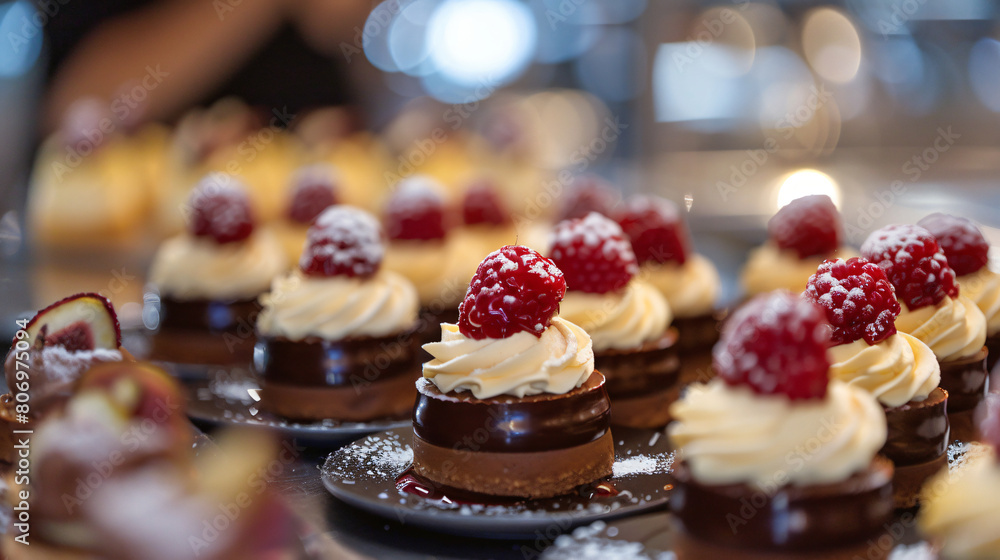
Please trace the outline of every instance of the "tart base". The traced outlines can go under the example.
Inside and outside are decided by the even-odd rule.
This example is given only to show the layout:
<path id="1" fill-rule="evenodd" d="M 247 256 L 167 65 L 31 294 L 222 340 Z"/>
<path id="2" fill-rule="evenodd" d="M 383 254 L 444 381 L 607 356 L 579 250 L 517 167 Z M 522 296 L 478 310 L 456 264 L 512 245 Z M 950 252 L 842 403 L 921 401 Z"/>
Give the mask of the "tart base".
<path id="1" fill-rule="evenodd" d="M 948 466 L 947 454 L 943 454 L 938 458 L 922 463 L 901 466 L 896 464 L 893 477 L 893 497 L 896 509 L 904 509 L 914 507 L 918 505 L 922 487 L 927 480 Z"/>
<path id="2" fill-rule="evenodd" d="M 255 336 L 242 337 L 236 334 L 220 334 L 216 333 L 181 330 L 164 329 L 152 334 L 150 341 L 149 360 L 189 364 L 232 365 L 249 365 L 252 359 Z"/>
<path id="3" fill-rule="evenodd" d="M 674 386 L 670 390 L 632 397 L 620 397 L 612 400 L 611 415 L 611 421 L 612 425 L 634 428 L 649 429 L 661 428 L 667 425 L 672 419 L 669 410 L 670 405 L 679 398 L 680 386 Z"/>
<path id="4" fill-rule="evenodd" d="M 951 438 L 966 441 L 976 439 L 978 431 L 975 426 L 974 411 L 983 400 L 988 390 L 989 377 L 986 367 L 988 351 L 985 345 L 980 351 L 971 356 L 955 360 L 940 362 L 941 374 L 940 387 L 948 391 L 948 414 L 952 432 Z"/>
<path id="5" fill-rule="evenodd" d="M 883 560 L 889 557 L 890 550 L 884 550 L 877 544 L 878 539 L 874 538 L 867 542 L 844 547 L 835 547 L 799 552 L 781 552 L 757 550 L 746 550 L 723 546 L 688 535 L 684 530 L 678 527 L 672 549 L 678 560 L 717 560 L 721 559 L 734 560 L 856 560 L 860 559 Z"/>
<path id="6" fill-rule="evenodd" d="M 954 441 L 969 442 L 979 439 L 979 432 L 976 420 L 976 409 L 954 412 L 949 411 L 948 417 L 950 422 L 951 432 L 950 440 Z"/>
<path id="7" fill-rule="evenodd" d="M 413 439 L 414 471 L 430 481 L 467 491 L 496 496 L 520 497 L 532 499 L 552 497 L 568 493 L 577 487 L 611 475 L 614 458 L 613 438 L 609 429 L 603 436 L 589 443 L 562 449 L 533 452 L 483 452 L 432 445 L 415 434 Z"/>
<path id="8" fill-rule="evenodd" d="M 607 380 L 606 387 L 612 403 L 612 425 L 640 428 L 663 427 L 670 419 L 667 409 L 679 396 L 679 380 L 680 364 L 676 347 L 678 336 L 676 329 L 671 328 L 661 337 L 632 350 L 605 350 L 595 354 L 595 369 L 601 372 Z"/>
<path id="9" fill-rule="evenodd" d="M 282 417 L 294 420 L 312 421 L 330 419 L 352 422 L 362 422 L 389 417 L 404 418 L 410 414 L 415 398 L 415 376 L 403 375 L 392 377 L 356 387 L 351 385 L 333 386 L 303 386 L 287 385 L 260 380 L 260 408 Z"/>

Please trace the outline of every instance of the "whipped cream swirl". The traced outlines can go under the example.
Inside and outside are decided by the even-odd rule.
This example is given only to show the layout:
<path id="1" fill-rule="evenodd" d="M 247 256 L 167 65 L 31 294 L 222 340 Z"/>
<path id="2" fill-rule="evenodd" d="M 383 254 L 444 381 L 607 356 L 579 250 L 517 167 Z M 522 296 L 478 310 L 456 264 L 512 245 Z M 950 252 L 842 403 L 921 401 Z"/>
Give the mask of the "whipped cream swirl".
<path id="1" fill-rule="evenodd" d="M 987 335 L 992 336 L 1000 332 L 1000 275 L 985 265 L 978 271 L 957 278 L 960 288 L 960 293 L 976 303 L 987 319 Z"/>
<path id="2" fill-rule="evenodd" d="M 969 357 L 979 352 L 985 343 L 986 333 L 986 321 L 984 315 L 970 299 L 960 294 L 957 298 L 945 297 L 936 305 L 930 305 L 913 310 L 901 301 L 901 312 L 896 321 L 897 330 L 913 335 L 930 347 L 941 363 Z"/>
<path id="3" fill-rule="evenodd" d="M 542 393 L 565 394 L 582 385 L 594 371 L 594 358 L 590 337 L 581 327 L 556 316 L 540 337 L 523 331 L 502 339 L 487 338 L 480 340 L 465 337 L 454 324 L 442 323 L 441 341 L 424 345 L 424 349 L 434 358 L 423 365 L 423 375 L 437 386 L 441 392 L 470 391 L 475 398 L 483 399 L 505 394 L 519 398 Z"/>
<path id="4" fill-rule="evenodd" d="M 940 367 L 935 356 L 929 347 L 913 336 L 899 332 L 874 345 L 870 345 L 863 339 L 829 348 L 828 355 L 831 363 L 830 376 L 868 391 L 887 407 L 897 407 L 911 401 L 923 401 L 940 384 Z"/>
<path id="5" fill-rule="evenodd" d="M 787 485 L 807 485 L 839 482 L 868 467 L 876 454 L 886 441 L 887 431 L 885 414 L 874 398 L 862 389 L 832 379 L 825 399 L 793 401 L 782 395 L 758 395 L 747 387 L 730 386 L 718 378 L 706 384 L 695 384 L 689 387 L 684 398 L 671 406 L 670 413 L 677 420 L 668 427 L 668 435 L 697 480 L 705 484 L 723 484 L 744 483 L 762 488 Z"/>
<path id="6" fill-rule="evenodd" d="M 677 318 L 691 318 L 712 313 L 719 294 L 721 285 L 718 271 L 711 261 L 698 253 L 689 257 L 682 266 L 674 262 L 663 263 L 647 262 L 640 269 L 639 277 L 656 287 L 667 300 L 671 311 Z"/>
<path id="7" fill-rule="evenodd" d="M 586 330 L 592 339 L 594 350 L 598 352 L 610 349 L 628 350 L 637 348 L 664 335 L 672 319 L 671 309 L 663 295 L 651 285 L 634 278 L 622 291 L 602 294 L 568 291 L 560 305 L 560 316 Z"/>
<path id="8" fill-rule="evenodd" d="M 752 251 L 742 273 L 742 285 L 749 296 L 782 289 L 797 293 L 805 291 L 810 276 L 816 273 L 817 268 L 824 260 L 834 258 L 847 259 L 858 254 L 852 248 L 842 247 L 832 254 L 811 256 L 801 260 L 793 250 L 782 250 L 769 242 Z"/>
<path id="9" fill-rule="evenodd" d="M 382 270 L 371 277 L 363 278 L 341 276 L 327 277 L 304 276 L 298 271 L 275 280 L 270 292 L 261 297 L 263 309 L 258 318 L 257 329 L 263 336 L 282 336 L 292 340 L 301 340 L 307 337 L 316 337 L 327 340 L 337 340 L 359 336 L 380 337 L 404 332 L 414 327 L 418 314 L 418 303 L 416 291 L 406 279 L 393 272 Z"/>
<path id="10" fill-rule="evenodd" d="M 987 453 L 971 458 L 960 470 L 950 473 L 946 469 L 927 482 L 924 488 L 924 498 L 918 521 L 922 531 L 942 543 L 941 557 L 952 560 L 991 559 L 1000 558 L 1000 466 L 991 448 Z"/>

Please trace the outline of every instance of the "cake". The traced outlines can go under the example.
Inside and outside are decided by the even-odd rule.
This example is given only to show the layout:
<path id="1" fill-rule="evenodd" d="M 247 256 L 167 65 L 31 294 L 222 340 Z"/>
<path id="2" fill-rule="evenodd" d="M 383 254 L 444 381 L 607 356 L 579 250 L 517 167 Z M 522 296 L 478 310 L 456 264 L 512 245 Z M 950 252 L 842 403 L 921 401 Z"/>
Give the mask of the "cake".
<path id="1" fill-rule="evenodd" d="M 711 377 L 711 351 L 719 336 L 719 320 L 725 314 L 715 308 L 721 285 L 717 269 L 708 259 L 692 250 L 689 232 L 678 208 L 673 202 L 660 197 L 639 195 L 631 197 L 615 212 L 616 219 L 629 239 L 639 265 L 638 277 L 658 289 L 666 299 L 673 316 L 672 325 L 677 329 L 679 337 L 677 347 L 681 363 L 681 385 L 695 381 L 705 381 Z"/>
<path id="2" fill-rule="evenodd" d="M 497 184 L 489 178 L 480 178 L 467 186 L 462 196 L 460 204 L 461 226 L 457 227 L 449 237 L 456 270 L 455 278 L 464 283 L 473 276 L 479 264 L 486 255 L 495 250 L 519 239 L 519 233 L 516 228 L 506 202 L 502 197 Z"/>
<path id="3" fill-rule="evenodd" d="M 563 194 L 557 214 L 557 220 L 561 221 L 582 218 L 593 212 L 608 216 L 612 214 L 614 209 L 621 200 L 621 195 L 614 185 L 597 175 L 593 174 L 583 174 L 573 179 Z"/>
<path id="4" fill-rule="evenodd" d="M 893 519 L 892 463 L 876 454 L 885 445 L 887 430 L 885 415 L 873 396 L 863 389 L 828 377 L 830 330 L 823 309 L 798 296 L 780 291 L 752 298 L 727 321 L 714 353 L 717 377 L 706 384 L 691 384 L 683 397 L 670 408 L 675 421 L 667 428 L 669 437 L 679 456 L 674 469 L 675 482 L 669 506 L 681 528 L 674 550 L 679 559 L 726 558 L 838 559 L 885 558 L 889 551 L 874 550 L 869 543 Z"/>
<path id="5" fill-rule="evenodd" d="M 415 288 L 404 277 L 381 266 L 385 248 L 382 229 L 374 216 L 353 207 L 338 205 L 324 209 L 308 232 L 306 246 L 296 270 L 275 280 L 269 293 L 261 297 L 262 310 L 257 321 L 258 342 L 253 366 L 261 385 L 259 406 L 280 416 L 298 420 L 330 419 L 359 422 L 406 415 L 412 406 L 415 394 L 413 383 L 419 375 L 417 324 L 418 300 Z"/>
<path id="6" fill-rule="evenodd" d="M 809 278 L 823 261 L 830 258 L 848 258 L 857 254 L 851 248 L 842 246 L 843 238 L 841 216 L 827 195 L 811 195 L 794 200 L 779 210 L 767 223 L 768 241 L 751 252 L 741 275 L 741 280 L 745 293 L 750 296 L 781 289 L 799 293 L 803 291 Z"/>
<path id="7" fill-rule="evenodd" d="M 258 228 L 246 194 L 238 179 L 226 176 L 207 176 L 195 188 L 184 210 L 188 215 L 187 231 L 163 242 L 155 255 L 150 272 L 144 319 L 152 330 L 150 358 L 169 362 L 203 364 L 248 364 L 252 356 L 255 318 L 260 309 L 255 299 L 269 288 L 272 279 L 287 270 L 287 260 L 280 244 L 270 232 Z"/>
<path id="8" fill-rule="evenodd" d="M 976 304 L 960 293 L 955 274 L 933 235 L 922 227 L 911 225 L 890 225 L 871 234 L 862 246 L 863 257 L 882 267 L 893 286 L 902 309 L 896 321 L 896 328 L 921 340 L 933 351 L 940 365 L 941 375 L 940 385 L 948 394 L 948 411 L 953 438 L 968 442 L 975 434 L 973 418 L 975 409 L 987 391 L 988 375 L 985 366 L 987 350 L 984 345 L 986 337 L 986 319 Z"/>
<path id="9" fill-rule="evenodd" d="M 616 222 L 593 211 L 584 218 L 564 221 L 556 225 L 549 255 L 565 276 L 568 291 L 562 302 L 560 316 L 586 330 L 592 340 L 596 367 L 607 378 L 607 390 L 613 403 L 612 422 L 616 425 L 642 428 L 663 426 L 669 421 L 668 405 L 676 399 L 679 389 L 679 363 L 677 353 L 677 331 L 670 327 L 672 315 L 670 305 L 658 290 L 637 276 L 638 266 L 629 241 Z"/>
<path id="10" fill-rule="evenodd" d="M 989 267 L 989 244 L 977 226 L 964 218 L 937 213 L 928 216 L 918 222 L 918 225 L 928 230 L 937 240 L 948 261 L 948 265 L 955 271 L 961 292 L 976 304 L 986 317 L 987 325 L 987 371 L 991 372 L 1000 358 L 1000 275 Z"/>
<path id="11" fill-rule="evenodd" d="M 333 166 L 325 164 L 312 164 L 298 169 L 292 177 L 289 200 L 286 213 L 271 226 L 286 252 L 290 267 L 296 265 L 304 247 L 308 228 L 325 208 L 338 203 L 339 183 L 339 173 Z"/>
<path id="12" fill-rule="evenodd" d="M 487 256 L 477 270 L 460 307 L 458 324 L 441 324 L 441 340 L 424 346 L 433 359 L 424 364 L 414 411 L 413 471 L 436 484 L 485 495 L 536 498 L 561 495 L 611 474 L 615 448 L 609 426 L 610 406 L 602 375 L 595 370 L 590 337 L 582 328 L 556 315 L 567 286 L 562 273 L 551 261 L 525 246 L 505 246 Z"/>
<path id="13" fill-rule="evenodd" d="M 950 427 L 947 416 L 948 393 L 940 387 L 940 367 L 934 354 L 924 343 L 909 334 L 897 332 L 894 322 L 901 309 L 893 287 L 880 267 L 862 258 L 854 257 L 846 261 L 839 259 L 825 261 L 810 279 L 804 297 L 823 307 L 831 325 L 833 346 L 829 349 L 830 377 L 864 389 L 878 400 L 887 415 L 888 435 L 882 453 L 894 463 L 893 491 L 898 509 L 916 506 L 920 490 L 926 480 L 947 464 L 947 448 L 950 441 Z"/>

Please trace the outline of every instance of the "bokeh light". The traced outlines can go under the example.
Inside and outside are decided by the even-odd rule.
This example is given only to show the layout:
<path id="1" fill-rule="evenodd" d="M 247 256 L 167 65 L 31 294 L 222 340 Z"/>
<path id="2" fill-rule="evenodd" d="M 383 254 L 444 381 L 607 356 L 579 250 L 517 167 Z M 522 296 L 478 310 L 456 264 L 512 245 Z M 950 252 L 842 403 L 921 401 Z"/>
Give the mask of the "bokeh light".
<path id="1" fill-rule="evenodd" d="M 780 185 L 777 196 L 777 208 L 779 209 L 796 199 L 811 195 L 826 195 L 830 197 L 836 207 L 840 208 L 841 202 L 841 194 L 839 186 L 829 175 L 814 169 L 802 169 L 789 174 Z"/>

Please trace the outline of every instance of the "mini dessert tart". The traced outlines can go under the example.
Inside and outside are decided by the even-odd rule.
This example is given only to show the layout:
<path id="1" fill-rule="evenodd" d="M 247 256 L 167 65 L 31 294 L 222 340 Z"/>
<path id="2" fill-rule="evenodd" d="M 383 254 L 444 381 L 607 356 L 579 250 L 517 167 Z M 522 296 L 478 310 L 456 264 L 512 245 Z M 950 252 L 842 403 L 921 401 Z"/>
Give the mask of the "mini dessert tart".
<path id="1" fill-rule="evenodd" d="M 613 184 L 594 174 L 585 174 L 576 177 L 566 190 L 557 217 L 561 221 L 583 218 L 592 212 L 608 216 L 612 215 L 614 209 L 622 199 L 620 192 Z"/>
<path id="2" fill-rule="evenodd" d="M 290 267 L 294 267 L 301 255 L 305 245 L 308 228 L 323 210 L 338 203 L 340 179 L 338 170 L 330 164 L 314 164 L 300 167 L 294 174 L 291 181 L 290 200 L 285 216 L 271 225 L 272 229 L 284 248 Z"/>
<path id="3" fill-rule="evenodd" d="M 987 400 L 988 406 L 979 424 L 985 445 L 969 451 L 965 463 L 956 470 L 944 469 L 925 486 L 922 507 L 917 518 L 919 531 L 940 548 L 940 558 L 947 560 L 982 560 L 1000 558 L 1000 397 L 992 393 Z"/>
<path id="4" fill-rule="evenodd" d="M 948 394 L 948 409 L 952 438 L 967 441 L 975 436 L 974 411 L 987 392 L 988 376 L 985 366 L 987 350 L 984 345 L 986 337 L 986 319 L 975 303 L 959 293 L 956 277 L 933 235 L 922 227 L 911 225 L 891 225 L 872 233 L 862 246 L 863 257 L 881 266 L 894 288 L 902 309 L 894 325 L 898 330 L 918 338 L 932 350 L 940 365 L 941 376 L 940 385 Z"/>
<path id="5" fill-rule="evenodd" d="M 260 299 L 263 307 L 257 322 L 258 340 L 253 366 L 261 384 L 260 407 L 286 418 L 302 420 L 332 419 L 359 422 L 388 417 L 404 417 L 412 406 L 415 393 L 413 383 L 419 372 L 418 339 L 415 333 L 418 305 L 416 290 L 403 276 L 381 268 L 384 246 L 382 230 L 374 216 L 356 208 L 337 205 L 324 210 L 310 229 L 298 269 L 274 281 L 271 291 Z"/>
<path id="6" fill-rule="evenodd" d="M 893 287 L 880 267 L 862 258 L 855 257 L 848 260 L 829 260 L 823 263 L 809 281 L 805 297 L 823 307 L 831 325 L 834 346 L 829 349 L 830 377 L 864 389 L 876 397 L 885 411 L 889 435 L 882 453 L 894 463 L 893 491 L 897 509 L 916 506 L 920 490 L 926 480 L 946 465 L 950 431 L 947 413 L 948 393 L 939 387 L 940 367 L 931 349 L 911 335 L 897 332 L 894 322 L 901 309 Z"/>
<path id="7" fill-rule="evenodd" d="M 678 396 L 679 362 L 677 351 L 677 331 L 669 327 L 672 315 L 668 302 L 656 288 L 635 277 L 638 267 L 628 239 L 615 222 L 593 211 L 584 218 L 562 222 L 555 227 L 550 253 L 552 260 L 564 273 L 568 289 L 561 308 L 561 317 L 584 328 L 592 339 L 595 356 L 595 367 L 607 378 L 607 389 L 613 403 L 612 422 L 616 425 L 643 428 L 664 426 L 669 420 L 668 407 Z"/>
<path id="8" fill-rule="evenodd" d="M 681 386 L 697 381 L 706 381 L 713 376 L 711 351 L 719 336 L 719 321 L 725 314 L 714 307 L 720 290 L 720 279 L 717 269 L 708 259 L 692 250 L 689 233 L 677 206 L 671 201 L 656 196 L 633 196 L 616 212 L 616 219 L 624 232 L 629 238 L 640 268 L 637 276 L 657 288 L 666 299 L 673 316 L 672 325 L 677 329 L 679 336 L 677 347 L 681 362 Z"/>
<path id="9" fill-rule="evenodd" d="M 424 345 L 433 358 L 424 367 L 413 417 L 414 471 L 435 483 L 476 493 L 500 496 L 539 498 L 561 495 L 611 474 L 614 456 L 613 441 L 609 426 L 610 404 L 602 375 L 595 371 L 591 339 L 583 329 L 562 318 L 555 317 L 567 285 L 561 271 L 551 261 L 525 246 L 506 246 L 488 255 L 479 267 L 460 307 L 459 324 L 441 324 L 441 341 Z"/>
<path id="10" fill-rule="evenodd" d="M 482 178 L 471 183 L 466 189 L 461 201 L 460 211 L 463 225 L 449 237 L 457 270 L 456 277 L 463 281 L 472 277 L 483 258 L 491 252 L 514 241 L 519 237 L 506 203 L 492 179 Z"/>
<path id="11" fill-rule="evenodd" d="M 779 210 L 769 221 L 767 226 L 769 239 L 764 245 L 752 251 L 742 273 L 742 285 L 748 296 L 782 289 L 797 293 L 804 291 L 809 278 L 823 261 L 830 258 L 848 258 L 857 254 L 853 249 L 842 245 L 842 229 L 841 216 L 827 195 L 811 195 L 794 200 Z"/>
<path id="12" fill-rule="evenodd" d="M 384 223 L 390 240 L 385 252 L 384 267 L 407 278 L 416 287 L 421 307 L 420 336 L 421 344 L 435 340 L 441 322 L 457 320 L 457 307 L 463 297 L 467 278 L 460 279 L 448 233 L 449 227 L 441 185 L 427 176 L 417 175 L 401 180 L 390 198 L 384 212 Z"/>
<path id="13" fill-rule="evenodd" d="M 150 287 L 143 316 L 152 330 L 150 355 L 151 359 L 182 363 L 235 364 L 250 363 L 254 341 L 254 321 L 259 309 L 255 299 L 269 288 L 271 280 L 287 269 L 286 258 L 280 244 L 269 231 L 257 231 L 249 201 L 242 187 L 234 178 L 209 176 L 196 186 L 189 200 L 190 217 L 187 232 L 165 241 L 156 254 L 150 272 Z"/>
<path id="14" fill-rule="evenodd" d="M 991 372 L 1000 358 L 1000 275 L 989 267 L 989 244 L 977 226 L 964 218 L 937 213 L 926 217 L 917 223 L 934 235 L 946 257 L 949 265 L 955 272 L 961 293 L 974 302 L 984 314 L 987 322 L 987 371 Z"/>
<path id="15" fill-rule="evenodd" d="M 887 439 L 886 417 L 876 400 L 864 389 L 828 377 L 830 329 L 822 309 L 804 299 L 782 291 L 756 297 L 729 318 L 714 352 L 717 377 L 708 383 L 690 385 L 683 398 L 671 407 L 675 420 L 667 432 L 681 459 L 674 469 L 676 482 L 669 505 L 685 535 L 675 550 L 679 558 L 827 558 L 831 559 L 884 558 L 889 551 L 870 557 L 868 539 L 875 538 L 892 517 L 892 463 L 877 454 Z"/>

